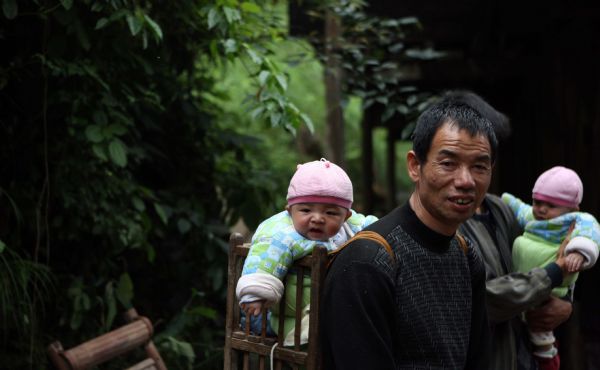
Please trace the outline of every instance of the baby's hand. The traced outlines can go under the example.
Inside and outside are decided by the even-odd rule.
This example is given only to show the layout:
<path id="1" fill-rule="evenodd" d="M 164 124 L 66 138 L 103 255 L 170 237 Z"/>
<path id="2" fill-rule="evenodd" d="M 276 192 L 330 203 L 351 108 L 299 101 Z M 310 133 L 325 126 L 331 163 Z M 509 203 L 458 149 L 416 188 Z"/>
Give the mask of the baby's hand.
<path id="1" fill-rule="evenodd" d="M 584 256 L 581 254 L 577 252 L 573 252 L 568 254 L 565 258 L 565 264 L 569 273 L 578 272 L 581 270 L 582 265 L 584 261 Z"/>
<path id="2" fill-rule="evenodd" d="M 264 300 L 257 300 L 259 301 L 255 301 L 247 303 L 242 303 L 241 306 L 242 310 L 247 314 L 245 315 L 251 315 L 256 316 L 260 315 L 264 306 L 265 302 Z"/>

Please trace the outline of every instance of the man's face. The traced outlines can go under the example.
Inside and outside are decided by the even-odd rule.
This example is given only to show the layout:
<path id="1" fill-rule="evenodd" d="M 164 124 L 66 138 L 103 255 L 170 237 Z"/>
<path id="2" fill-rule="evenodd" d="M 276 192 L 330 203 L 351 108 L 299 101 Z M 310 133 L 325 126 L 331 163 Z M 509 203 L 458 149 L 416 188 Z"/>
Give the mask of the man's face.
<path id="1" fill-rule="evenodd" d="M 445 235 L 453 235 L 461 223 L 471 217 L 484 198 L 490 183 L 492 170 L 491 153 L 491 147 L 487 137 L 480 135 L 473 137 L 465 130 L 459 130 L 457 126 L 445 123 L 438 130 L 434 136 L 425 163 L 420 163 L 412 150 L 407 156 L 409 175 L 415 183 L 415 191 L 411 197 L 411 205 L 421 221 L 434 230 Z"/>
<path id="2" fill-rule="evenodd" d="M 308 239 L 315 240 L 325 241 L 337 234 L 345 221 L 352 213 L 347 209 L 336 205 L 321 203 L 298 203 L 287 208 L 290 214 L 296 231 Z"/>

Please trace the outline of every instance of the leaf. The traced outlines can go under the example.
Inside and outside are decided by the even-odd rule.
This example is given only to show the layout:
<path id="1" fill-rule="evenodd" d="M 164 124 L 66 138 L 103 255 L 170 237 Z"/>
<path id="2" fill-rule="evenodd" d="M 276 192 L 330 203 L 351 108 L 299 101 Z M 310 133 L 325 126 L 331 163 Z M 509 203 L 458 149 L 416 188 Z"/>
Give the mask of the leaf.
<path id="1" fill-rule="evenodd" d="M 384 122 L 388 121 L 395 113 L 396 111 L 395 107 L 390 105 L 391 106 L 387 106 L 384 112 L 381 117 L 381 121 Z"/>
<path id="2" fill-rule="evenodd" d="M 287 81 L 286 77 L 282 74 L 278 74 L 280 73 L 274 75 L 280 87 L 282 93 L 284 93 L 287 89 Z"/>
<path id="3" fill-rule="evenodd" d="M 116 291 L 116 296 L 119 301 L 124 307 L 129 308 L 132 306 L 131 302 L 133 298 L 134 294 L 134 290 L 133 283 L 129 274 L 124 273 L 120 276 Z"/>
<path id="4" fill-rule="evenodd" d="M 134 196 L 132 199 L 132 203 L 133 203 L 135 209 L 141 212 L 145 211 L 146 208 L 144 203 L 143 200 L 138 197 Z"/>
<path id="5" fill-rule="evenodd" d="M 163 33 L 161 27 L 151 18 L 146 14 L 145 13 L 144 18 L 146 22 L 149 26 L 155 36 L 158 40 L 162 40 L 163 38 Z"/>
<path id="6" fill-rule="evenodd" d="M 208 25 L 208 29 L 212 29 L 220 20 L 220 17 L 216 8 L 215 9 L 214 7 L 209 10 L 207 19 Z"/>
<path id="7" fill-rule="evenodd" d="M 85 134 L 87 139 L 93 143 L 98 143 L 103 142 L 104 138 L 101 127 L 97 125 L 90 125 L 86 127 Z"/>
<path id="8" fill-rule="evenodd" d="M 3 12 L 6 18 L 9 19 L 13 19 L 17 16 L 18 12 L 18 8 L 17 1 L 15 0 L 3 0 L 2 9 L 3 7 Z"/>
<path id="9" fill-rule="evenodd" d="M 137 15 L 129 13 L 126 17 L 127 23 L 129 27 L 130 31 L 133 36 L 135 36 L 141 31 L 143 24 L 143 22 Z"/>
<path id="10" fill-rule="evenodd" d="M 99 144 L 95 144 L 92 146 L 92 150 L 93 152 L 96 156 L 97 157 L 103 161 L 108 161 L 108 155 L 107 157 L 105 146 Z"/>
<path id="11" fill-rule="evenodd" d="M 127 159 L 126 146 L 120 139 L 116 138 L 110 142 L 108 149 L 110 158 L 117 166 L 121 167 L 125 167 L 127 164 Z"/>
<path id="12" fill-rule="evenodd" d="M 93 114 L 93 119 L 95 123 L 102 126 L 107 124 L 108 120 L 106 115 L 104 111 L 100 110 L 96 110 Z"/>
<path id="13" fill-rule="evenodd" d="M 106 26 L 109 22 L 110 21 L 106 18 L 100 18 L 97 22 L 95 28 L 95 30 L 98 30 Z"/>
<path id="14" fill-rule="evenodd" d="M 0 242 L 0 253 L 1 253 L 5 250 L 6 246 L 6 245 L 1 239 Z"/>
<path id="15" fill-rule="evenodd" d="M 266 85 L 267 81 L 271 74 L 270 72 L 266 70 L 262 70 L 259 74 L 258 78 L 259 80 L 260 86 L 262 86 Z"/>
<path id="16" fill-rule="evenodd" d="M 226 53 L 233 53 L 237 52 L 237 43 L 235 39 L 227 39 L 224 43 L 224 48 Z"/>
<path id="17" fill-rule="evenodd" d="M 309 116 L 303 113 L 299 115 L 300 116 L 304 123 L 306 125 L 312 135 L 314 132 L 314 125 L 312 121 Z"/>
<path id="18" fill-rule="evenodd" d="M 116 315 L 116 306 L 115 295 L 113 287 L 114 282 L 110 281 L 110 282 L 106 284 L 105 291 L 105 300 L 107 308 L 106 320 L 104 326 L 105 330 L 108 331 L 112 325 L 113 322 Z"/>
<path id="19" fill-rule="evenodd" d="M 186 234 L 191 228 L 191 224 L 187 219 L 181 218 L 180 220 L 179 218 L 177 225 L 179 230 L 181 234 Z"/>
<path id="20" fill-rule="evenodd" d="M 63 7 L 67 10 L 71 9 L 71 8 L 73 4 L 73 0 L 60 0 L 61 3 Z"/>
<path id="21" fill-rule="evenodd" d="M 154 207 L 156 212 L 160 218 L 162 222 L 166 225 L 168 222 L 168 217 L 167 213 L 165 209 L 162 205 L 158 203 L 154 203 Z"/>
<path id="22" fill-rule="evenodd" d="M 168 342 L 164 345 L 168 348 L 174 353 L 181 356 L 188 358 L 191 362 L 196 357 L 191 344 L 187 342 L 180 341 L 170 336 L 166 338 Z"/>
<path id="23" fill-rule="evenodd" d="M 236 21 L 241 20 L 241 16 L 238 10 L 233 8 L 227 7 L 223 7 L 223 11 L 225 15 L 226 21 L 230 24 Z"/>
<path id="24" fill-rule="evenodd" d="M 242 2 L 240 5 L 240 7 L 244 12 L 257 14 L 261 12 L 261 8 L 256 4 L 252 2 Z"/>
<path id="25" fill-rule="evenodd" d="M 248 54 L 253 62 L 258 65 L 262 64 L 262 58 L 253 50 L 249 47 L 250 46 L 245 45 L 247 54 Z"/>
<path id="26" fill-rule="evenodd" d="M 110 124 L 105 130 L 106 136 L 111 137 L 115 135 L 119 136 L 123 135 L 127 132 L 127 128 L 124 126 L 120 124 Z"/>

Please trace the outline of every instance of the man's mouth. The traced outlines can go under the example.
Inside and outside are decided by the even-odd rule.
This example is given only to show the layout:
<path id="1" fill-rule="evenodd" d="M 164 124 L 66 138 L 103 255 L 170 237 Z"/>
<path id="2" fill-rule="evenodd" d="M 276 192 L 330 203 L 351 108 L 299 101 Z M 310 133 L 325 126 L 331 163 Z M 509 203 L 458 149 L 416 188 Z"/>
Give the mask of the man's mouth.
<path id="1" fill-rule="evenodd" d="M 451 201 L 458 205 L 465 206 L 463 205 L 468 205 L 474 202 L 472 198 L 450 198 Z"/>

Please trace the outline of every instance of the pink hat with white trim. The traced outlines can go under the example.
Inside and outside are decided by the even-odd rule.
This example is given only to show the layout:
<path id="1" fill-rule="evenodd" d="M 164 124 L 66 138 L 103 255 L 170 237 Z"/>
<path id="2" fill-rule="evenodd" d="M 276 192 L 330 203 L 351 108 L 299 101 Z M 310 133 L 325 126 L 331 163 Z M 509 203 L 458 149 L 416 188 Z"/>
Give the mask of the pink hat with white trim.
<path id="1" fill-rule="evenodd" d="M 582 200 L 583 194 L 583 185 L 579 177 L 575 171 L 561 166 L 556 166 L 546 171 L 539 176 L 533 188 L 533 199 L 548 202 L 560 206 L 574 208 L 578 207 Z"/>
<path id="2" fill-rule="evenodd" d="M 350 209 L 353 201 L 353 189 L 351 181 L 343 169 L 333 163 L 323 158 L 320 160 L 297 165 L 297 169 L 290 182 L 287 195 L 288 206 L 300 203 L 322 203 L 338 205 L 345 208 Z"/>

